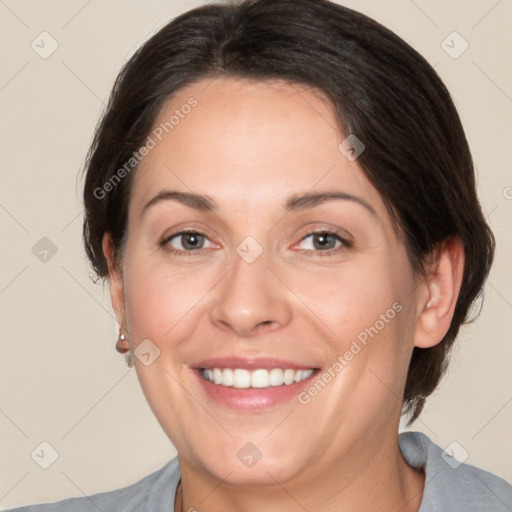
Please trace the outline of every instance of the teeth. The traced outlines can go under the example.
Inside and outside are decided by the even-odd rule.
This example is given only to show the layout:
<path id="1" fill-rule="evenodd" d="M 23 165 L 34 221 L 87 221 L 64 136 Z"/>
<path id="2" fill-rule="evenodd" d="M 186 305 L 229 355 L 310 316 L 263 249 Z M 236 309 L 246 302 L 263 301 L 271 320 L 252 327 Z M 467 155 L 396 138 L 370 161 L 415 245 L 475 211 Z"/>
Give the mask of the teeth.
<path id="1" fill-rule="evenodd" d="M 215 384 L 221 384 L 222 382 L 222 372 L 220 369 L 216 368 L 214 368 L 213 371 L 213 380 Z"/>
<path id="2" fill-rule="evenodd" d="M 287 385 L 292 384 L 294 381 L 295 371 L 291 369 L 286 369 L 284 372 L 284 383 Z"/>
<path id="3" fill-rule="evenodd" d="M 251 373 L 244 369 L 233 369 L 233 386 L 237 388 L 249 388 L 251 385 Z"/>
<path id="4" fill-rule="evenodd" d="M 269 387 L 270 383 L 270 376 L 268 371 L 264 369 L 259 369 L 252 372 L 250 379 L 251 387 L 256 388 L 264 388 Z"/>
<path id="5" fill-rule="evenodd" d="M 251 371 L 244 369 L 215 368 L 211 369 L 202 369 L 202 377 L 215 384 L 242 389 L 251 388 L 265 388 L 284 385 L 288 385 L 299 382 L 306 379 L 312 375 L 314 371 L 313 369 L 304 370 L 284 369 L 274 368 L 269 371 L 265 369 L 258 369 Z"/>
<path id="6" fill-rule="evenodd" d="M 222 371 L 221 372 L 222 378 L 220 383 L 226 386 L 233 386 L 234 384 L 234 374 L 232 370 L 230 369 L 226 369 Z"/>

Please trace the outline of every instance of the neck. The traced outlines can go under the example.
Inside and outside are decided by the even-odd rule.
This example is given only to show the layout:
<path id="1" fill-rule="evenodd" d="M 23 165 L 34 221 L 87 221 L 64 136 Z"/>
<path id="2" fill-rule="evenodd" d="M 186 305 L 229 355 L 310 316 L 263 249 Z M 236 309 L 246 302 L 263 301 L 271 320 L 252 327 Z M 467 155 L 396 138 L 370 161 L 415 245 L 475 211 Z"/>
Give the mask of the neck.
<path id="1" fill-rule="evenodd" d="M 360 442 L 338 460 L 325 458 L 286 481 L 280 482 L 269 476 L 268 485 L 234 485 L 216 479 L 210 474 L 200 471 L 180 459 L 182 479 L 176 498 L 176 510 L 180 512 L 205 509 L 211 512 L 233 512 L 241 510 L 252 512 L 268 509 L 268 504 L 272 502 L 272 508 L 285 512 L 295 512 L 301 509 L 311 511 L 319 510 L 323 512 L 367 510 L 417 512 L 420 506 L 424 484 L 424 474 L 408 466 L 398 449 L 396 430 L 393 435 L 376 439 L 372 443 Z"/>

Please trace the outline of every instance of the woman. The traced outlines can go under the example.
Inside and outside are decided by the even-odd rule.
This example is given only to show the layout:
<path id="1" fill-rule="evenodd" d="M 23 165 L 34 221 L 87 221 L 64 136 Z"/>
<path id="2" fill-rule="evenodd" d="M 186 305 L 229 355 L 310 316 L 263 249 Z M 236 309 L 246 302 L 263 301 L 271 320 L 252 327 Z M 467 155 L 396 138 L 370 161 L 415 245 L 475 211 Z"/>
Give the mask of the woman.
<path id="1" fill-rule="evenodd" d="M 109 281 L 113 307 L 121 329 L 117 350 L 128 354 L 152 410 L 179 453 L 177 459 L 126 489 L 17 510 L 21 511 L 181 511 L 280 510 L 479 511 L 511 510 L 512 496 L 509 485 L 497 476 L 450 459 L 422 433 L 397 434 L 402 413 L 415 420 L 443 374 L 454 339 L 485 282 L 493 257 L 494 241 L 477 199 L 471 157 L 460 121 L 447 90 L 427 62 L 397 36 L 363 15 L 324 0 L 247 0 L 235 6 L 209 5 L 177 17 L 145 43 L 122 70 L 92 144 L 86 168 L 84 237 L 86 250 L 97 275 Z"/>

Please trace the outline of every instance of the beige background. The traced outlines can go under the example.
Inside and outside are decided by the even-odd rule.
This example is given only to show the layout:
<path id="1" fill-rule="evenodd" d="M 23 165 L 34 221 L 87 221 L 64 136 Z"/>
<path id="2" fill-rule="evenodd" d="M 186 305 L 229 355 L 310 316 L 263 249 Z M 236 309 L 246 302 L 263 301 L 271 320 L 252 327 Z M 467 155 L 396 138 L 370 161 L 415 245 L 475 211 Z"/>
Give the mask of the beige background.
<path id="1" fill-rule="evenodd" d="M 0 216 L 2 243 L 0 295 L 2 325 L 0 419 L 0 508 L 110 490 L 133 482 L 166 463 L 176 453 L 145 402 L 134 373 L 114 350 L 116 331 L 107 290 L 91 281 L 81 243 L 81 181 L 77 178 L 94 128 L 120 66 L 145 39 L 174 16 L 202 2 L 198 1 L 5 0 L 0 2 L 2 61 L 0 69 L 1 141 L 1 168 Z M 479 193 L 498 242 L 497 258 L 486 291 L 486 299 L 479 322 L 464 329 L 448 375 L 413 429 L 423 431 L 444 448 L 455 440 L 469 454 L 467 461 L 496 473 L 512 482 L 512 345 L 508 321 L 512 315 L 512 284 L 510 276 L 512 203 L 511 144 L 512 95 L 511 36 L 512 0 L 395 0 L 348 0 L 340 2 L 366 13 L 398 33 L 433 64 L 451 91 L 467 131 L 479 173 Z M 48 31 L 60 46 L 48 59 L 42 59 L 30 46 L 42 31 Z M 456 30 L 470 46 L 457 60 L 446 54 L 440 43 Z M 40 443 L 46 441 L 58 452 L 57 461 L 44 470 L 31 458 L 31 452 L 41 453 Z M 57 253 L 42 263 L 32 249 L 45 236 L 57 247 Z M 456 52 L 462 42 L 451 37 L 447 40 Z"/>

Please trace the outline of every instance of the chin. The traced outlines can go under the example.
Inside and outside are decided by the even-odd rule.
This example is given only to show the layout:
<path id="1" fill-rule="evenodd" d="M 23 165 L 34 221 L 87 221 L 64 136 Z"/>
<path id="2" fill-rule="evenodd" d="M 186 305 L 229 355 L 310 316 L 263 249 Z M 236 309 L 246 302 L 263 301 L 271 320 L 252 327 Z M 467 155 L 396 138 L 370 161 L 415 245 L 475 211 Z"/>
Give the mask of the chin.
<path id="1" fill-rule="evenodd" d="M 287 444 L 288 448 L 283 451 L 283 446 L 277 446 L 267 442 L 255 443 L 238 440 L 233 440 L 230 444 L 220 451 L 218 445 L 213 453 L 210 448 L 206 457 L 204 452 L 200 453 L 195 457 L 201 471 L 206 471 L 216 479 L 230 485 L 245 486 L 263 486 L 276 485 L 276 482 L 283 483 L 292 479 L 299 472 L 301 467 L 305 464 L 303 460 L 296 460 L 296 450 L 290 449 L 291 444 Z"/>

